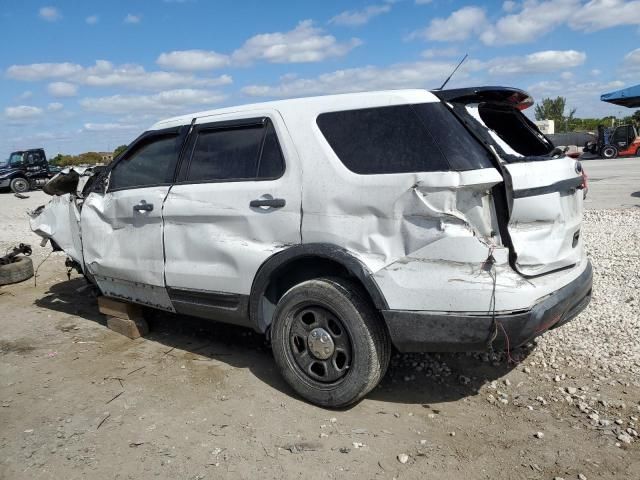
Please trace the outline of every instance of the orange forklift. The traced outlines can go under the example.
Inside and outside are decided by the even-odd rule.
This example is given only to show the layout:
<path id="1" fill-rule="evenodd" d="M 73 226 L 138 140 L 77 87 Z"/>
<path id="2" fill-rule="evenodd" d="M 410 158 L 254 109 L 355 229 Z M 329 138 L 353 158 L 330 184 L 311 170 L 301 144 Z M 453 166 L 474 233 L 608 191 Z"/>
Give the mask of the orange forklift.
<path id="1" fill-rule="evenodd" d="M 597 142 L 590 142 L 585 146 L 584 151 L 596 154 L 605 159 L 611 159 L 620 156 L 636 156 L 640 157 L 640 137 L 635 126 L 631 124 L 617 127 L 607 135 L 603 126 L 598 126 Z M 601 95 L 601 100 L 607 102 L 630 108 L 640 108 L 640 84 L 617 91 Z"/>

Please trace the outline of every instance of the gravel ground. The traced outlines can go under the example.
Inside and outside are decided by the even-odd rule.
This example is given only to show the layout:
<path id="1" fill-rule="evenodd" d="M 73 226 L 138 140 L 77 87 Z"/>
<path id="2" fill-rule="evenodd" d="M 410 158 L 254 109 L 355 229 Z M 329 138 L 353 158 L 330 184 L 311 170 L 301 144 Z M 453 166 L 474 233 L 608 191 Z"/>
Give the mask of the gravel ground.
<path id="1" fill-rule="evenodd" d="M 106 329 L 93 297 L 83 287 L 84 281 L 75 274 L 67 281 L 63 255 L 53 255 L 42 265 L 36 288 L 31 281 L 0 289 L 0 478 L 94 478 L 330 478 L 635 479 L 640 478 L 640 316 L 638 312 L 640 277 L 640 209 L 586 211 L 583 233 L 595 272 L 593 299 L 588 309 L 567 325 L 543 335 L 532 346 L 512 353 L 512 363 L 502 354 L 435 354 L 395 355 L 383 383 L 358 405 L 343 411 L 322 410 L 299 400 L 282 381 L 262 337 L 244 329 L 161 313 L 151 317 L 152 331 L 147 338 L 131 341 Z M 22 212 L 47 201 L 43 192 L 33 192 L 27 201 L 0 194 L 0 249 L 22 241 L 34 244 L 34 263 L 39 264 L 49 253 L 29 231 Z"/>

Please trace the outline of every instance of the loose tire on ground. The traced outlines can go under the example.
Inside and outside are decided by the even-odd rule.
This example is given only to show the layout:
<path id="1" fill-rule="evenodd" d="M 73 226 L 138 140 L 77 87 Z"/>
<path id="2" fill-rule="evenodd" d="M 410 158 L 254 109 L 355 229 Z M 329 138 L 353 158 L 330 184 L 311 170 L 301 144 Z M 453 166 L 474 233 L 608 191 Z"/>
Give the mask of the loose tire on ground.
<path id="1" fill-rule="evenodd" d="M 30 187 L 29 181 L 22 177 L 17 177 L 12 179 L 10 183 L 10 187 L 13 193 L 24 193 L 29 191 Z"/>
<path id="2" fill-rule="evenodd" d="M 31 278 L 34 274 L 33 264 L 30 258 L 23 256 L 18 256 L 13 263 L 5 265 L 0 265 L 0 285 L 10 284 L 20 282 Z"/>
<path id="3" fill-rule="evenodd" d="M 277 304 L 271 331 L 272 345 L 275 361 L 288 384 L 302 397 L 310 402 L 323 407 L 336 408 L 348 406 L 360 400 L 377 385 L 384 375 L 389 363 L 391 351 L 390 339 L 379 313 L 372 305 L 363 289 L 356 283 L 340 278 L 327 277 L 305 281 L 293 287 L 285 293 Z M 325 338 L 326 343 L 318 342 L 318 335 L 322 339 L 325 334 L 331 338 Z M 327 348 L 327 342 L 334 350 Z"/>

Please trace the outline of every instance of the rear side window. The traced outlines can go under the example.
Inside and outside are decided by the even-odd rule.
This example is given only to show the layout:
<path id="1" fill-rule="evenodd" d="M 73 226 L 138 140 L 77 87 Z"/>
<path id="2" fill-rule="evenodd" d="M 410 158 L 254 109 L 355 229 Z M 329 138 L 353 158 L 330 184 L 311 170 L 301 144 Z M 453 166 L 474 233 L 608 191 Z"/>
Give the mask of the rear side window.
<path id="1" fill-rule="evenodd" d="M 141 140 L 140 145 L 115 165 L 111 173 L 109 184 L 110 190 L 150 186 L 170 183 L 173 175 L 173 171 L 179 152 L 179 138 L 177 134 Z"/>
<path id="2" fill-rule="evenodd" d="M 325 113 L 317 117 L 317 124 L 331 147 L 342 162 L 349 170 L 359 174 L 381 174 L 454 170 L 458 171 L 492 167 L 488 154 L 441 102 L 422 104 L 393 106 Z"/>
<path id="3" fill-rule="evenodd" d="M 273 125 L 269 120 L 264 123 L 239 127 L 215 128 L 202 130 L 198 133 L 192 153 L 187 180 L 194 182 L 269 179 L 280 177 L 284 170 L 284 162 Z"/>

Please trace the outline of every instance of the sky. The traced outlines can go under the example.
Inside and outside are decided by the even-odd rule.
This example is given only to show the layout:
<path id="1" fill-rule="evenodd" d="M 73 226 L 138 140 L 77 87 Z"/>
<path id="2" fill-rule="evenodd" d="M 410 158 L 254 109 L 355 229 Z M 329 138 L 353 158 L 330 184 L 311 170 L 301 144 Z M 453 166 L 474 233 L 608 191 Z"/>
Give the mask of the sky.
<path id="1" fill-rule="evenodd" d="M 525 89 L 536 98 L 565 96 L 578 117 L 629 115 L 633 111 L 598 101 L 601 94 L 640 82 L 640 0 L 543 0 L 471 2 L 444 0 L 313 1 L 175 0 L 53 0 L 49 2 L 0 0 L 0 158 L 22 148 L 44 147 L 50 157 L 58 153 L 75 154 L 86 151 L 109 151 L 129 142 L 158 120 L 180 114 L 274 99 L 380 89 L 439 87 L 465 53 L 470 56 L 447 86 L 507 85 Z"/>

